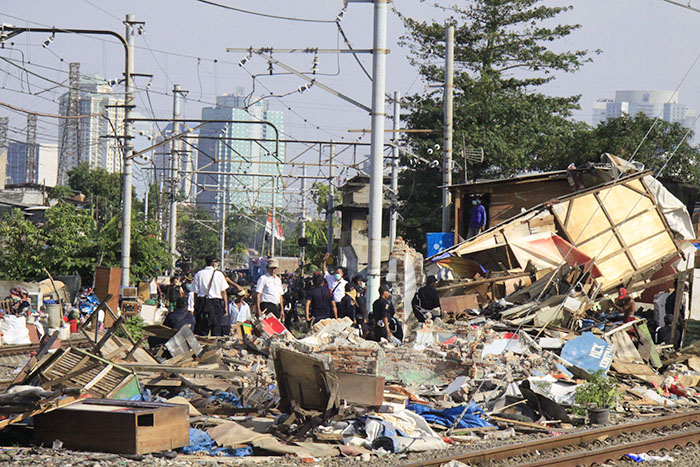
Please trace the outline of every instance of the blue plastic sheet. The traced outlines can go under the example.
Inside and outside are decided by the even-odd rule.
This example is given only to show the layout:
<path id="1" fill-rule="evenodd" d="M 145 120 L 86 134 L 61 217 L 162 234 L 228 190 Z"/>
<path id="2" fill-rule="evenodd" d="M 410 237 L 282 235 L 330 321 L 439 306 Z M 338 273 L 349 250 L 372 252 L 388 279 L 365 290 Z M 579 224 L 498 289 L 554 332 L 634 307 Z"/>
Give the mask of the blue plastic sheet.
<path id="1" fill-rule="evenodd" d="M 447 427 L 451 427 L 460 416 L 464 410 L 466 406 L 464 405 L 441 410 L 434 410 L 427 406 L 420 404 L 408 404 L 406 408 L 422 416 L 427 422 L 436 424 Z M 493 425 L 480 416 L 482 415 L 486 416 L 482 409 L 475 404 L 473 402 L 467 409 L 455 428 L 471 428 L 493 426 Z"/>
<path id="2" fill-rule="evenodd" d="M 242 408 L 242 404 L 240 398 L 234 394 L 230 392 L 220 392 L 210 397 L 209 400 L 212 401 L 216 400 L 222 402 L 229 404 L 236 408 Z"/>
<path id="3" fill-rule="evenodd" d="M 190 454 L 205 453 L 214 456 L 221 456 L 240 457 L 253 455 L 253 451 L 251 447 L 237 448 L 227 448 L 217 447 L 216 443 L 209 434 L 201 430 L 193 428 L 190 428 L 190 444 L 187 446 L 180 449 L 180 452 L 184 454 Z"/>

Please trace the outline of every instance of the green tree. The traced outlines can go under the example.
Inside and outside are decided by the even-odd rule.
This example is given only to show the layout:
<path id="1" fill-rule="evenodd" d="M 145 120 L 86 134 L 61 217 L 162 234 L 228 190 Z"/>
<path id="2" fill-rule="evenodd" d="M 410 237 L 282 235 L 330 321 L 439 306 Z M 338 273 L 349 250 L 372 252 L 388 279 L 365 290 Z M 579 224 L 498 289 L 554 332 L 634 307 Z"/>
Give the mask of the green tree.
<path id="1" fill-rule="evenodd" d="M 95 265 L 96 241 L 96 223 L 88 211 L 77 209 L 74 205 L 64 202 L 60 202 L 46 212 L 46 221 L 41 227 L 44 240 L 43 257 L 43 265 L 53 274 L 62 275 L 71 274 L 76 271 L 83 275 L 91 273 Z"/>
<path id="2" fill-rule="evenodd" d="M 68 174 L 69 187 L 84 194 L 87 201 L 90 205 L 98 225 L 102 226 L 115 216 L 119 216 L 122 190 L 121 173 L 110 173 L 102 168 L 91 168 L 87 163 L 83 163 L 72 169 Z M 137 203 L 134 203 L 134 210 L 138 209 Z"/>
<path id="3" fill-rule="evenodd" d="M 572 8 L 565 6 L 545 6 L 541 0 L 475 0 L 465 7 L 442 8 L 452 13 L 451 21 L 455 26 L 455 79 L 454 120 L 455 162 L 460 166 L 459 154 L 462 144 L 468 148 L 483 148 L 485 155 L 484 162 L 468 166 L 470 178 L 509 176 L 527 169 L 549 149 L 548 138 L 571 131 L 573 124 L 569 119 L 572 111 L 578 107 L 579 96 L 563 97 L 549 96 L 536 91 L 538 87 L 551 81 L 556 72 L 573 72 L 590 59 L 588 50 L 556 51 L 552 47 L 580 26 L 559 24 L 549 27 L 559 14 Z M 403 171 L 400 182 L 400 199 L 411 198 L 399 209 L 402 219 L 401 234 L 417 246 L 423 244 L 425 231 L 440 231 L 440 217 L 435 209 L 441 205 L 439 170 L 418 163 Z M 423 21 L 404 17 L 408 32 L 401 40 L 410 50 L 410 59 L 427 83 L 440 85 L 444 79 L 445 27 L 443 23 Z M 414 150 L 429 159 L 440 159 L 440 151 L 427 151 L 442 142 L 437 135 L 441 134 L 443 116 L 441 91 L 435 91 L 408 97 L 403 103 L 410 111 L 403 117 L 408 128 L 439 130 L 431 134 L 415 133 L 410 136 L 410 143 Z M 405 158 L 402 164 L 410 165 Z"/>
<path id="4" fill-rule="evenodd" d="M 694 134 L 678 123 L 671 123 L 660 120 L 655 121 L 643 114 L 639 113 L 633 117 L 628 115 L 602 123 L 594 128 L 583 124 L 570 133 L 552 140 L 552 144 L 557 146 L 558 150 L 549 152 L 547 157 L 537 161 L 538 168 L 545 170 L 565 169 L 571 162 L 579 166 L 591 161 L 598 161 L 602 153 L 609 153 L 627 159 L 632 159 L 643 164 L 646 168 L 657 173 L 669 161 L 663 171 L 662 176 L 680 182 L 697 183 L 700 179 L 700 151 L 689 143 Z"/>
<path id="5" fill-rule="evenodd" d="M 42 231 L 35 225 L 25 218 L 24 214 L 18 209 L 14 209 L 12 213 L 0 218 L 0 248 L 3 252 L 0 264 L 0 277 L 6 280 L 35 280 L 43 275 L 43 250 L 44 240 Z"/>

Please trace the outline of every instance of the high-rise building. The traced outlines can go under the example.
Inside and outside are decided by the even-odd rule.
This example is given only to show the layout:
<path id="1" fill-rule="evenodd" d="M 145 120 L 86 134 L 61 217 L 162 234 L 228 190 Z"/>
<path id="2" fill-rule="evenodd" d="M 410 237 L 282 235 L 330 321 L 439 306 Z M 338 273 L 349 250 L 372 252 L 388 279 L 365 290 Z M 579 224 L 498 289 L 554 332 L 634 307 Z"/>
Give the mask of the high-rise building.
<path id="1" fill-rule="evenodd" d="M 696 112 L 685 105 L 678 102 L 678 94 L 670 91 L 623 90 L 625 91 L 616 91 L 614 99 L 600 99 L 593 103 L 593 116 L 592 121 L 593 125 L 597 125 L 610 119 L 617 118 L 623 115 L 635 115 L 641 112 L 651 118 L 655 118 L 659 116 L 664 120 L 670 123 L 679 123 L 685 127 L 693 129 L 696 116 Z"/>
<path id="2" fill-rule="evenodd" d="M 38 171 L 35 178 L 31 179 L 27 179 L 27 174 L 28 146 L 26 142 L 13 140 L 9 140 L 8 143 L 6 176 L 7 175 L 7 184 L 13 184 L 36 183 L 48 186 L 55 186 L 57 181 L 58 149 L 57 145 L 53 144 L 41 144 L 37 145 L 37 149 Z"/>
<path id="3" fill-rule="evenodd" d="M 114 92 L 106 80 L 96 75 L 81 75 L 76 90 L 72 89 L 59 98 L 59 115 L 75 115 L 76 109 L 78 115 L 87 115 L 88 117 L 78 119 L 76 124 L 65 119 L 59 120 L 58 145 L 59 156 L 58 171 L 59 184 L 63 185 L 67 184 L 67 173 L 81 163 L 87 163 L 92 167 L 101 167 L 110 172 L 120 172 L 122 161 L 119 138 L 123 135 L 124 104 L 123 96 Z M 77 137 L 71 133 L 77 131 Z"/>
<path id="4" fill-rule="evenodd" d="M 270 110 L 267 101 L 261 101 L 249 106 L 245 111 L 245 98 L 240 95 L 225 95 L 217 97 L 217 106 L 202 109 L 202 120 L 225 120 L 233 123 L 218 122 L 208 124 L 200 129 L 197 163 L 197 179 L 198 189 L 202 190 L 197 197 L 198 204 L 217 213 L 221 212 L 221 203 L 239 208 L 264 207 L 271 207 L 273 200 L 273 176 L 279 174 L 285 158 L 285 147 L 282 142 L 276 149 L 274 129 L 268 124 L 251 123 L 263 121 L 271 123 L 282 134 L 284 127 L 284 116 L 282 111 Z"/>

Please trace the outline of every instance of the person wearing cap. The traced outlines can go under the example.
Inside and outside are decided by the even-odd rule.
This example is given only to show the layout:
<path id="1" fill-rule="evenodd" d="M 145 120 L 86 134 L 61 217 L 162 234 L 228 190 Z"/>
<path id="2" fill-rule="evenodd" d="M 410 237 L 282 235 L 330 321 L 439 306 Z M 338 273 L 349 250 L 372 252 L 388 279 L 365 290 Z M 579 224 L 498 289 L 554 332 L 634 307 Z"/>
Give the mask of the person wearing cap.
<path id="1" fill-rule="evenodd" d="M 382 337 L 390 341 L 396 340 L 403 341 L 403 331 L 401 325 L 395 317 L 395 310 L 391 300 L 391 293 L 388 285 L 382 284 L 379 288 L 380 297 L 373 303 L 371 322 L 375 323 L 375 331 L 374 336 L 377 341 Z"/>
<path id="2" fill-rule="evenodd" d="M 320 273 L 315 273 L 312 278 L 312 286 L 306 298 L 305 305 L 305 317 L 310 326 L 315 322 L 331 318 L 338 318 L 338 312 L 336 303 L 332 299 L 331 293 L 325 283 L 324 279 Z"/>
<path id="3" fill-rule="evenodd" d="M 179 297 L 175 302 L 174 310 L 168 313 L 163 323 L 163 325 L 171 328 L 176 331 L 186 325 L 190 325 L 191 329 L 194 329 L 196 323 L 195 318 L 192 314 L 187 311 L 187 297 Z"/>
<path id="4" fill-rule="evenodd" d="M 266 273 L 259 278 L 255 289 L 256 293 L 256 301 L 258 316 L 263 318 L 267 313 L 271 313 L 280 320 L 284 322 L 284 304 L 283 297 L 284 291 L 280 277 L 276 274 L 279 268 L 279 264 L 277 260 L 273 258 L 268 260 L 267 264 Z"/>
<path id="5" fill-rule="evenodd" d="M 230 320 L 232 325 L 236 323 L 243 322 L 252 323 L 251 311 L 249 305 L 244 300 L 246 292 L 243 288 L 233 295 L 233 300 L 229 304 L 229 310 Z"/>
<path id="6" fill-rule="evenodd" d="M 357 293 L 352 283 L 346 283 L 345 295 L 337 307 L 338 309 L 338 318 L 349 317 L 355 325 L 358 321 L 358 315 L 362 314 L 358 311 L 358 306 L 355 298 Z"/>
<path id="7" fill-rule="evenodd" d="M 366 283 L 366 279 L 362 275 L 357 275 L 352 278 L 352 282 L 354 287 L 356 291 L 356 295 L 355 300 L 357 304 L 358 312 L 356 318 L 358 323 L 366 322 L 368 313 L 367 305 L 366 290 L 367 292 Z"/>
<path id="8" fill-rule="evenodd" d="M 336 305 L 340 303 L 345 294 L 345 286 L 348 282 L 345 278 L 345 272 L 343 267 L 339 266 L 333 270 L 333 274 L 329 274 L 327 267 L 327 263 L 330 257 L 330 253 L 326 253 L 322 265 L 323 274 L 326 281 L 331 292 L 331 294 Z"/>
<path id="9" fill-rule="evenodd" d="M 222 326 L 228 308 L 227 295 L 228 284 L 223 273 L 217 269 L 219 262 L 213 255 L 205 257 L 206 267 L 195 274 L 193 281 L 193 289 L 196 295 L 194 307 L 196 324 L 195 329 L 195 334 L 205 336 L 211 332 L 211 336 L 220 336 L 224 335 Z"/>
<path id="10" fill-rule="evenodd" d="M 470 215 L 469 226 L 467 235 L 467 239 L 471 238 L 477 235 L 484 230 L 486 223 L 486 211 L 479 198 L 472 199 L 472 207 L 470 211 Z"/>
<path id="11" fill-rule="evenodd" d="M 438 280 L 433 274 L 427 277 L 427 284 L 419 289 L 412 300 L 412 306 L 414 314 L 419 322 L 423 323 L 430 317 L 439 317 L 441 312 L 440 307 L 439 296 L 436 289 Z"/>

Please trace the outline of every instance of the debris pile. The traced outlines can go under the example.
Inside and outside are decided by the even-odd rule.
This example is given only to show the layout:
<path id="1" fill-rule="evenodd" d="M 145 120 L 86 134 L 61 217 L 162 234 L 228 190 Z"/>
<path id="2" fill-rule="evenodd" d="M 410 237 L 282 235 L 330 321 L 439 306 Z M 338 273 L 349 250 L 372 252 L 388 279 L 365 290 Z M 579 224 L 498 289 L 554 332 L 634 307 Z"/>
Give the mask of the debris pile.
<path id="1" fill-rule="evenodd" d="M 649 174 L 609 154 L 603 162 L 587 168 L 585 177 L 571 168 L 574 192 L 532 207 L 426 260 L 427 273 L 436 276 L 440 308 L 430 306 L 418 323 L 412 309 L 415 285 L 404 276 L 399 285 L 400 317 L 408 331 L 402 342 L 366 340 L 361 323 L 350 318 L 327 319 L 290 330 L 272 314 L 232 325 L 230 336 L 198 337 L 189 324 L 174 330 L 161 324 L 162 309 L 135 298 L 115 311 L 111 295 L 93 301 L 89 312 L 55 314 L 54 308 L 32 306 L 24 292 L 2 303 L 0 363 L 4 376 L 0 398 L 0 429 L 18 430 L 32 426 L 32 444 L 133 455 L 172 451 L 182 458 L 216 456 L 292 456 L 308 462 L 318 458 L 344 456 L 370 460 L 374 455 L 441 450 L 455 444 L 515 436 L 519 433 L 559 434 L 589 423 L 605 423 L 696 406 L 700 401 L 700 302 L 696 299 L 695 229 L 684 206 Z M 403 246 L 392 273 L 409 264 L 413 272 L 415 256 Z M 134 328 L 132 316 L 146 317 L 146 325 Z M 58 288 L 54 289 L 55 303 L 63 303 Z"/>

